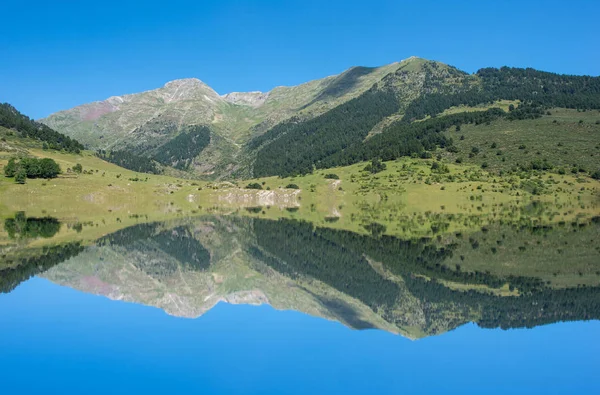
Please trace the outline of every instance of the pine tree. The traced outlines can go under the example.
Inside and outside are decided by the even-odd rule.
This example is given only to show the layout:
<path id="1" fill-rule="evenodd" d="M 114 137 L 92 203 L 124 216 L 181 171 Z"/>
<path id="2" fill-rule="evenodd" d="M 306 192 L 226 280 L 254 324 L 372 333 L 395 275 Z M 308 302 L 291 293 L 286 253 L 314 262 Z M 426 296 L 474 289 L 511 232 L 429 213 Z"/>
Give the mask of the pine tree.
<path id="1" fill-rule="evenodd" d="M 27 175 L 25 168 L 21 167 L 19 167 L 16 172 L 15 175 L 15 182 L 19 184 L 25 184 Z"/>

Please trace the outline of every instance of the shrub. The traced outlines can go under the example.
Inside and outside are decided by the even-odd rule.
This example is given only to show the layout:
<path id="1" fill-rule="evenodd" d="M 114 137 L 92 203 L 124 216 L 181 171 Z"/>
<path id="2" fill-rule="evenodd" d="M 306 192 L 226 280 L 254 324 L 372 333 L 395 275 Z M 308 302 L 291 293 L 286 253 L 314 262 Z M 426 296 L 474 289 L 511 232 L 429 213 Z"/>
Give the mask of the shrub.
<path id="1" fill-rule="evenodd" d="M 15 182 L 21 184 L 25 184 L 26 180 L 27 174 L 24 168 L 20 167 L 16 172 L 14 178 L 15 176 Z"/>
<path id="2" fill-rule="evenodd" d="M 332 173 L 329 173 L 324 176 L 325 179 L 331 179 L 338 180 L 339 178 L 340 177 L 336 174 Z"/>
<path id="3" fill-rule="evenodd" d="M 74 165 L 72 168 L 73 171 L 77 173 L 82 173 L 83 169 L 82 165 L 78 163 L 79 164 Z"/>
<path id="4" fill-rule="evenodd" d="M 296 184 L 291 183 L 285 186 L 287 187 L 284 188 L 291 189 L 300 189 L 298 185 Z"/>
<path id="5" fill-rule="evenodd" d="M 261 184 L 254 182 L 256 183 L 249 183 L 246 187 L 246 189 L 254 189 L 261 190 L 263 189 L 261 185 Z"/>
<path id="6" fill-rule="evenodd" d="M 431 169 L 432 173 L 449 173 L 450 171 L 447 165 L 443 164 L 439 162 L 433 162 L 431 166 Z"/>
<path id="7" fill-rule="evenodd" d="M 369 165 L 365 166 L 364 171 L 367 171 L 373 173 L 371 174 L 375 174 L 382 171 L 386 169 L 386 164 L 381 162 L 379 159 L 373 159 Z"/>

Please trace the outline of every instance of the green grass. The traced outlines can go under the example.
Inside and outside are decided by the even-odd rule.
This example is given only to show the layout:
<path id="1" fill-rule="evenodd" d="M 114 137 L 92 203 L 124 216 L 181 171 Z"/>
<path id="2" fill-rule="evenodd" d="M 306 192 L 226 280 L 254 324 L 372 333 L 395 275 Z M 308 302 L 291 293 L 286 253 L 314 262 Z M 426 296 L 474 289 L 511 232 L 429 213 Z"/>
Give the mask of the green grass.
<path id="1" fill-rule="evenodd" d="M 485 104 L 473 107 L 464 105 L 452 107 L 444 111 L 437 116 L 442 116 L 454 114 L 463 112 L 480 111 L 485 111 L 491 108 L 499 108 L 507 112 L 509 111 L 509 107 L 511 104 L 517 108 L 519 101 L 514 100 L 499 100 L 491 104 Z"/>
<path id="2" fill-rule="evenodd" d="M 563 169 L 569 174 L 574 166 L 588 172 L 600 170 L 600 123 L 600 111 L 579 112 L 575 110 L 561 109 L 552 109 L 549 115 L 544 115 L 541 119 L 512 121 L 500 120 L 487 125 L 463 125 L 460 131 L 451 130 L 446 133 L 452 137 L 459 153 L 442 153 L 445 160 L 452 162 L 461 157 L 463 162 L 480 166 L 486 163 L 490 171 L 509 171 L 520 165 L 527 165 L 536 160 L 545 160 L 554 167 L 554 172 Z M 479 152 L 470 158 L 474 146 Z"/>
<path id="3" fill-rule="evenodd" d="M 520 212 L 533 201 L 540 201 L 571 208 L 565 216 L 553 216 L 549 213 L 539 214 L 539 221 L 553 222 L 572 219 L 578 214 L 590 216 L 598 213 L 600 183 L 587 177 L 582 184 L 572 174 L 532 176 L 531 180 L 523 180 L 516 176 L 498 176 L 469 165 L 448 165 L 449 174 L 434 174 L 431 169 L 432 160 L 412 159 L 405 158 L 387 163 L 387 169 L 375 175 L 362 171 L 366 164 L 362 163 L 350 166 L 319 171 L 307 176 L 280 179 L 276 177 L 260 178 L 249 182 L 264 183 L 264 188 L 276 189 L 291 183 L 297 184 L 301 189 L 300 209 L 292 215 L 320 225 L 366 233 L 364 226 L 372 222 L 385 224 L 387 233 L 402 236 L 433 236 L 440 232 L 440 223 L 449 223 L 448 227 L 441 225 L 445 232 L 467 229 L 502 219 L 515 222 L 532 216 Z M 535 196 L 521 187 L 529 187 L 525 181 L 543 185 L 543 194 Z M 271 208 L 252 214 L 272 218 L 281 217 L 281 210 Z M 327 173 L 336 173 L 341 180 L 324 179 Z M 330 221 L 332 217 L 340 217 L 334 222 Z"/>

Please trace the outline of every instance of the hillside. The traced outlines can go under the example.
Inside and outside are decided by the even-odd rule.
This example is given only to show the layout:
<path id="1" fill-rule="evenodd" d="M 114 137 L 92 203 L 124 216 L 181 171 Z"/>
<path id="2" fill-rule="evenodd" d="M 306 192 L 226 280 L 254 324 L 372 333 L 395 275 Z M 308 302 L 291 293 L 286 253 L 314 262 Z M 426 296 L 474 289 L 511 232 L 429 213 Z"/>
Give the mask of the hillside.
<path id="1" fill-rule="evenodd" d="M 4 142 L 7 136 L 12 136 L 37 142 L 45 149 L 56 150 L 63 150 L 74 153 L 78 153 L 85 147 L 76 140 L 72 139 L 67 136 L 52 129 L 44 124 L 36 122 L 28 117 L 22 114 L 15 108 L 7 103 L 0 104 L 0 127 L 5 130 Z"/>
<path id="2" fill-rule="evenodd" d="M 600 109 L 600 77 L 559 75 L 535 70 L 504 67 L 500 69 L 484 68 L 472 75 L 441 63 L 413 57 L 400 62 L 376 68 L 354 67 L 340 74 L 292 87 L 278 87 L 268 92 L 236 92 L 220 95 L 198 79 L 175 80 L 156 90 L 111 98 L 53 114 L 40 121 L 84 142 L 88 148 L 101 150 L 105 159 L 137 171 L 217 179 L 258 177 L 272 175 L 286 176 L 309 173 L 315 168 L 326 168 L 379 158 L 387 160 L 402 156 L 431 155 L 439 148 L 455 151 L 463 145 L 452 138 L 451 129 L 463 125 L 489 123 L 504 119 L 512 122 L 538 118 L 555 109 L 587 110 L 586 119 L 594 125 L 593 111 Z M 503 112 L 491 111 L 486 115 L 466 114 L 498 107 Z M 597 170 L 587 164 L 589 175 Z M 559 144 L 551 132 L 549 141 Z M 542 125 L 539 133 L 545 134 L 547 127 Z M 587 138 L 597 140 L 591 133 Z M 569 161 L 576 162 L 574 155 Z"/>
<path id="3" fill-rule="evenodd" d="M 92 150 L 121 151 L 138 156 L 152 158 L 171 140 L 188 131 L 190 127 L 201 125 L 210 128 L 210 144 L 198 153 L 190 153 L 185 160 L 197 159 L 185 169 L 200 176 L 217 172 L 217 176 L 230 173 L 244 143 L 254 136 L 262 133 L 281 121 L 292 116 L 311 117 L 324 112 L 364 92 L 397 66 L 394 64 L 378 68 L 353 68 L 339 75 L 328 77 L 292 87 L 277 87 L 268 92 L 236 92 L 220 95 L 199 80 L 193 78 L 173 81 L 158 89 L 137 94 L 112 97 L 106 100 L 87 104 L 53 114 L 40 121 L 80 140 Z M 177 166 L 176 160 L 170 165 Z"/>

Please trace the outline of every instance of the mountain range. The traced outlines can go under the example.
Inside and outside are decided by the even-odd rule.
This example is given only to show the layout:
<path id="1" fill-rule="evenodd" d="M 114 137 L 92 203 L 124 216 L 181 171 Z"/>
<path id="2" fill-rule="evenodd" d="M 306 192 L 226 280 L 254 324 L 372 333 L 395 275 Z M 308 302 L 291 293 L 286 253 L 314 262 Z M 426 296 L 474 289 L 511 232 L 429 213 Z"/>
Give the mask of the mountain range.
<path id="1" fill-rule="evenodd" d="M 498 100 L 513 100 L 517 105 L 531 103 L 548 107 L 600 109 L 600 77 L 565 76 L 528 69 L 503 68 L 499 69 L 482 69 L 472 75 L 439 62 L 412 57 L 405 60 L 380 67 L 352 67 L 343 73 L 291 87 L 277 87 L 268 92 L 236 92 L 220 95 L 202 81 L 194 78 L 171 81 L 158 89 L 140 93 L 112 97 L 53 114 L 39 121 L 84 144 L 87 148 L 98 150 L 104 158 L 136 171 L 167 172 L 177 169 L 193 175 L 217 178 L 304 174 L 316 167 L 328 167 L 370 159 L 363 146 L 375 135 L 383 133 L 386 146 L 393 134 L 391 143 L 412 146 L 411 150 L 418 153 L 429 150 L 431 145 L 443 146 L 452 144 L 428 132 L 419 132 L 418 138 L 406 140 L 406 125 L 413 121 L 437 116 L 454 107 L 468 106 L 483 110 L 493 107 Z M 419 139 L 430 143 L 415 144 Z"/>

